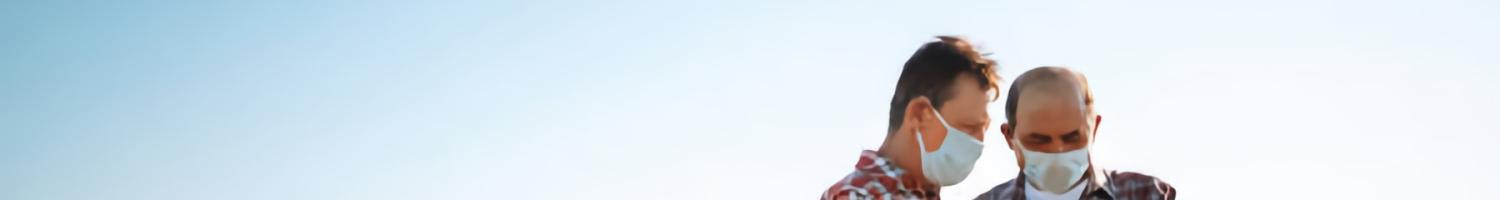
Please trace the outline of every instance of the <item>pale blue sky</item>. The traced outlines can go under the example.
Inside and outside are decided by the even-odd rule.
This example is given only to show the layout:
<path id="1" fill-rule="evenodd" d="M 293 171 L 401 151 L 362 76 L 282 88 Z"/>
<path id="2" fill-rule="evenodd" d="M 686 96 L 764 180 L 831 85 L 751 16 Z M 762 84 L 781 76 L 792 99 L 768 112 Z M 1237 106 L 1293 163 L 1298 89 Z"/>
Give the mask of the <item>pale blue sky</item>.
<path id="1" fill-rule="evenodd" d="M 1184 199 L 1495 199 L 1498 134 L 1494 127 L 1500 100 L 1500 2 L 1476 0 L 1394 1 L 1201 1 L 1179 0 L 1107 1 L 562 1 L 104 1 L 70 2 L 0 1 L 0 199 L 32 200 L 353 199 L 810 199 L 850 170 L 860 150 L 877 148 L 883 136 L 888 102 L 901 64 L 916 47 L 938 34 L 966 35 L 994 54 L 1007 78 L 1038 65 L 1067 65 L 1089 74 L 1105 119 L 1094 154 L 1099 166 L 1156 174 L 1178 187 Z M 1016 174 L 1013 158 L 1000 140 L 989 140 L 985 155 L 968 181 L 942 191 L 950 199 L 967 199 Z M 1003 119 L 996 103 L 993 119 Z"/>

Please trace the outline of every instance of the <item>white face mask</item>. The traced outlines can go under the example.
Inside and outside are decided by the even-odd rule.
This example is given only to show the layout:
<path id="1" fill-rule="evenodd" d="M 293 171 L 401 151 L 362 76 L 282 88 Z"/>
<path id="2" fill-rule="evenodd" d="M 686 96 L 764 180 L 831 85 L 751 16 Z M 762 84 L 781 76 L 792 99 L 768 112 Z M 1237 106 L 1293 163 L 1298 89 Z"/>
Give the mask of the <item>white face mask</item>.
<path id="1" fill-rule="evenodd" d="M 1025 158 L 1025 165 L 1023 171 L 1029 183 L 1044 191 L 1052 193 L 1060 194 L 1068 191 L 1074 183 L 1078 182 L 1085 172 L 1088 166 L 1089 150 L 1088 146 L 1073 151 L 1058 153 L 1045 153 L 1028 150 L 1023 146 L 1021 146 L 1020 139 L 1012 140 L 1015 146 L 1021 147 L 1022 156 Z"/>
<path id="2" fill-rule="evenodd" d="M 975 163 L 982 153 L 983 143 L 969 134 L 954 128 L 945 121 L 939 113 L 934 110 L 934 114 L 947 130 L 947 135 L 938 150 L 934 152 L 926 152 L 925 143 L 921 131 L 917 130 L 917 141 L 922 152 L 921 156 L 923 175 L 930 181 L 945 186 L 955 185 L 965 179 L 971 171 Z"/>

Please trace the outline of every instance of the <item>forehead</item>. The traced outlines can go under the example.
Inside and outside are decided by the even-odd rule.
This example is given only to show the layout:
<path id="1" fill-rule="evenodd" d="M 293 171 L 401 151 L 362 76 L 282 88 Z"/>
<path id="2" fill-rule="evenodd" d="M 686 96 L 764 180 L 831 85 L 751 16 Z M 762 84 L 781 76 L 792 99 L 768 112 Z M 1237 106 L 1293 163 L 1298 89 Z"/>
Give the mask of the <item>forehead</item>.
<path id="1" fill-rule="evenodd" d="M 990 93 L 993 89 L 986 89 L 980 85 L 975 77 L 968 75 L 959 75 L 950 85 L 942 106 L 939 111 L 948 116 L 957 116 L 959 119 L 949 119 L 949 120 L 962 122 L 981 121 L 988 118 L 986 107 L 992 98 L 994 93 Z"/>
<path id="2" fill-rule="evenodd" d="M 989 101 L 996 97 L 997 88 L 986 88 L 987 86 L 980 84 L 979 80 L 974 74 L 968 73 L 961 73 L 950 83 L 946 92 L 948 93 L 949 101 L 961 100 L 962 101 L 970 101 L 974 100 L 985 101 Z"/>
<path id="3" fill-rule="evenodd" d="M 1016 122 L 1017 128 L 1026 129 L 1062 129 L 1075 128 L 1085 122 L 1084 102 L 1080 91 L 1075 87 L 1070 87 L 1066 84 L 1059 85 L 1040 85 L 1024 89 L 1017 103 Z"/>

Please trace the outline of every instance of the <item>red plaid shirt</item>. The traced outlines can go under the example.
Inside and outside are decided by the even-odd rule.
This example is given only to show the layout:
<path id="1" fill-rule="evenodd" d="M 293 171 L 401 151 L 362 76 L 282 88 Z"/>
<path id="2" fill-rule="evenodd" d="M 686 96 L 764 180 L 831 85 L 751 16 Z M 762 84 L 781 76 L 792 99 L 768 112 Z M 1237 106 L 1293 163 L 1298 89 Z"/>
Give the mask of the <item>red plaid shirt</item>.
<path id="1" fill-rule="evenodd" d="M 938 188 L 909 188 L 901 182 L 900 178 L 905 172 L 889 160 L 878 155 L 875 151 L 866 150 L 862 152 L 858 162 L 855 166 L 856 170 L 832 186 L 822 195 L 821 200 L 854 200 L 875 199 L 898 200 L 923 199 L 938 199 Z"/>

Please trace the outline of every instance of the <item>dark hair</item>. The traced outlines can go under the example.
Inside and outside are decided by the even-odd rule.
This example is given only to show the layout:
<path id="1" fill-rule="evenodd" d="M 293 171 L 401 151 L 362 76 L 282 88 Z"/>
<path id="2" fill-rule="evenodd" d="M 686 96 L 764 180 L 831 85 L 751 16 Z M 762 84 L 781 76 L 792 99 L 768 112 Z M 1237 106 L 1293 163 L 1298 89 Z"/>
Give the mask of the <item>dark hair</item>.
<path id="1" fill-rule="evenodd" d="M 1082 101 L 1085 105 L 1087 109 L 1092 109 L 1094 98 L 1086 79 L 1082 74 L 1071 71 L 1064 67 L 1050 66 L 1042 66 L 1023 73 L 1016 78 L 1009 88 L 1005 104 L 1005 116 L 1008 124 L 1014 129 L 1016 125 L 1016 116 L 1018 101 L 1020 96 L 1027 87 L 1034 84 L 1040 84 L 1046 82 L 1053 82 L 1066 80 L 1070 81 L 1076 78 L 1082 93 Z"/>
<path id="2" fill-rule="evenodd" d="M 976 77 L 983 90 L 998 89 L 999 78 L 997 74 L 998 69 L 994 61 L 986 58 L 964 39 L 956 36 L 938 36 L 938 41 L 926 43 L 914 53 L 905 64 L 897 82 L 896 90 L 891 102 L 888 134 L 895 132 L 903 122 L 904 117 L 908 102 L 913 99 L 924 96 L 929 98 L 935 108 L 940 108 L 949 96 L 949 87 L 958 76 L 967 74 Z"/>

